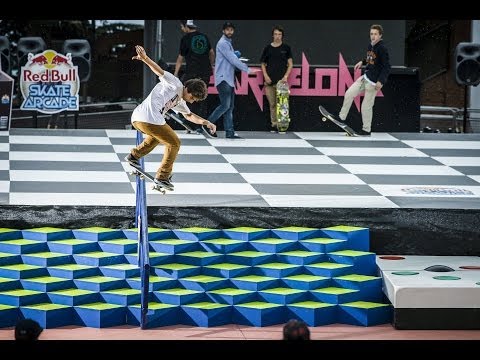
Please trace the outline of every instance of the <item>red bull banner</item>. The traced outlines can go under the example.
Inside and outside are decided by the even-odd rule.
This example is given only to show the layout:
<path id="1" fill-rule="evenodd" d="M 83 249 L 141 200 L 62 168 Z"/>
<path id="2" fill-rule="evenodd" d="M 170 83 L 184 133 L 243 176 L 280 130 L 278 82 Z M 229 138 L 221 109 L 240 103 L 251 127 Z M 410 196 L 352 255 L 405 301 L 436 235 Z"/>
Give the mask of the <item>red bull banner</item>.
<path id="1" fill-rule="evenodd" d="M 78 75 L 78 67 L 73 65 L 70 52 L 64 55 L 52 50 L 47 50 L 36 55 L 28 54 L 28 62 L 21 68 L 20 85 L 21 92 L 23 96 L 23 101 L 21 107 L 22 110 L 35 110 L 42 113 L 49 114 L 58 113 L 62 111 L 78 111 L 79 107 L 79 97 L 80 81 Z"/>
<path id="2" fill-rule="evenodd" d="M 0 70 L 0 130 L 8 130 L 10 126 L 11 118 L 12 107 L 13 89 L 14 82 L 12 78 Z"/>

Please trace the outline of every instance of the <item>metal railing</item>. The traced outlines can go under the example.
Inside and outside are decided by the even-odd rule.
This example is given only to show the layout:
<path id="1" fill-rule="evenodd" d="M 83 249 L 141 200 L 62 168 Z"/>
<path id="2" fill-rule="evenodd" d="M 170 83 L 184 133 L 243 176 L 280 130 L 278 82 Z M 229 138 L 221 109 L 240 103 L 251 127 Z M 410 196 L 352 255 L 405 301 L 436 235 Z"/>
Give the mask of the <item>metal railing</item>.
<path id="1" fill-rule="evenodd" d="M 467 130 L 469 125 L 469 128 L 470 126 L 469 132 L 480 132 L 480 109 L 476 108 L 467 108 L 466 113 L 466 118 L 468 122 L 467 125 Z M 459 108 L 457 113 L 458 119 L 456 120 L 462 120 L 463 122 L 464 116 L 464 110 L 463 108 Z M 472 115 L 474 114 L 479 114 L 477 115 Z"/>
<path id="2" fill-rule="evenodd" d="M 457 129 L 458 108 L 451 107 L 429 106 L 421 106 L 420 109 L 421 111 L 420 120 L 440 120 L 451 121 L 452 129 Z"/>
<path id="3" fill-rule="evenodd" d="M 459 127 L 458 121 L 463 122 L 464 116 L 464 109 L 462 108 L 449 107 L 433 106 L 421 106 L 420 109 L 421 112 L 420 116 L 420 120 L 430 120 L 451 121 L 451 128 L 456 130 L 463 129 L 463 124 Z M 474 113 L 480 113 L 480 109 L 472 108 L 467 108 L 467 120 L 474 123 L 473 125 L 471 122 L 471 128 L 476 128 L 476 122 L 480 122 L 480 117 L 475 117 L 471 115 Z"/>
<path id="4" fill-rule="evenodd" d="M 74 129 L 78 129 L 80 120 L 82 128 L 124 128 L 126 124 L 130 124 L 130 115 L 134 109 L 139 103 L 135 101 L 126 101 L 122 102 L 109 102 L 101 103 L 79 104 L 79 111 L 65 111 L 55 114 L 44 114 L 33 111 L 23 111 L 17 108 L 12 111 L 12 127 L 25 127 L 25 122 L 29 123 L 28 127 L 39 128 L 39 120 L 45 123 L 49 123 L 53 116 L 57 116 L 57 123 L 63 116 L 64 128 L 68 128 L 68 123 L 73 120 Z M 110 122 L 112 126 L 108 126 Z"/>
<path id="5" fill-rule="evenodd" d="M 148 223 L 147 204 L 145 179 L 138 176 L 136 176 L 136 196 L 135 227 L 137 228 L 138 240 L 138 265 L 140 269 L 141 285 L 141 314 L 140 325 L 142 329 L 146 329 L 148 318 L 147 319 L 148 310 L 150 265 L 149 256 L 148 227 Z M 143 140 L 143 136 L 141 132 L 137 131 L 136 141 L 137 147 Z M 144 159 L 143 157 L 139 159 L 141 170 L 145 169 Z"/>

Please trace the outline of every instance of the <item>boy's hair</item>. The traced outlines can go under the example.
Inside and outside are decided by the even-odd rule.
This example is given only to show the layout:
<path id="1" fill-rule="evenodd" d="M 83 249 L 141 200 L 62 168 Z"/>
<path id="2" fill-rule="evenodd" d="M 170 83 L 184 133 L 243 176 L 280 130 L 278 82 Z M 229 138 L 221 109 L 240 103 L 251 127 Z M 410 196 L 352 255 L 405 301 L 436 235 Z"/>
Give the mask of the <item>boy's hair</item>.
<path id="1" fill-rule="evenodd" d="M 310 331 L 306 323 L 295 319 L 290 319 L 285 325 L 283 329 L 283 340 L 310 340 Z"/>
<path id="2" fill-rule="evenodd" d="M 194 96 L 199 101 L 205 100 L 207 96 L 208 90 L 207 86 L 203 80 L 198 78 L 193 78 L 195 79 L 190 79 L 186 81 L 184 85 L 188 92 Z"/>
<path id="3" fill-rule="evenodd" d="M 373 24 L 375 25 L 371 25 L 370 30 L 378 30 L 380 35 L 383 35 L 383 28 L 382 26 L 378 24 Z"/>
<path id="4" fill-rule="evenodd" d="M 273 35 L 275 30 L 276 30 L 282 33 L 282 39 L 284 36 L 284 28 L 280 25 L 275 25 L 272 29 L 272 37 Z"/>

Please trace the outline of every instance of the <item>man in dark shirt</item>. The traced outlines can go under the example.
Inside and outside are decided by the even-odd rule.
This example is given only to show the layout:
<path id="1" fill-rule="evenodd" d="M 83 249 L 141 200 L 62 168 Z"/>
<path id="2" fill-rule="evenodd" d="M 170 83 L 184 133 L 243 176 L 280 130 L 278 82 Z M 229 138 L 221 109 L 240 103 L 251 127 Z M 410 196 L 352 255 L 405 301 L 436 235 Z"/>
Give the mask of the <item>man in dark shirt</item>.
<path id="1" fill-rule="evenodd" d="M 293 66 L 292 54 L 290 46 L 284 43 L 283 44 L 284 28 L 278 25 L 272 29 L 273 41 L 264 48 L 260 61 L 265 83 L 265 93 L 269 104 L 271 124 L 271 131 L 275 132 L 277 127 L 276 108 L 276 86 L 279 81 L 286 82 Z"/>
<path id="2" fill-rule="evenodd" d="M 181 66 L 185 59 L 185 71 L 181 79 L 184 84 L 188 79 L 199 78 L 203 80 L 208 85 L 210 82 L 210 78 L 213 72 L 212 69 L 215 63 L 215 54 L 208 37 L 204 34 L 198 31 L 196 25 L 193 20 L 180 20 L 181 29 L 185 34 L 182 38 L 180 44 L 179 54 L 176 61 L 174 75 L 178 77 Z M 204 118 L 208 117 L 207 101 L 193 103 L 190 106 L 192 111 Z"/>
<path id="3" fill-rule="evenodd" d="M 345 93 L 343 104 L 339 114 L 340 120 L 345 121 L 353 101 L 363 90 L 365 93 L 361 108 L 363 127 L 357 134 L 364 136 L 370 136 L 374 102 L 375 102 L 377 92 L 383 87 L 387 80 L 391 67 L 389 61 L 389 56 L 388 51 L 382 40 L 383 30 L 382 25 L 372 25 L 370 29 L 370 39 L 371 43 L 368 46 L 366 58 L 356 64 L 354 68 L 356 70 L 366 64 L 364 75 L 358 78 Z"/>

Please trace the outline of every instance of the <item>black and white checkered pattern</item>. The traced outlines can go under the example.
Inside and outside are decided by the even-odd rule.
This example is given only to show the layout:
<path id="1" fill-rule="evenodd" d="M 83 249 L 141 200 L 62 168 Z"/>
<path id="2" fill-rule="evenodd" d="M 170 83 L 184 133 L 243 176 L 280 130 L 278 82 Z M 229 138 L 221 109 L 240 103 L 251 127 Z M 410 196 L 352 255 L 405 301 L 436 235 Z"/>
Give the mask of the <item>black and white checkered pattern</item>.
<path id="1" fill-rule="evenodd" d="M 174 167 L 173 181 L 176 190 L 164 196 L 147 186 L 148 206 L 236 206 L 382 208 L 480 208 L 480 134 L 462 134 L 372 133 L 371 137 L 346 137 L 342 132 L 301 132 L 282 135 L 263 132 L 244 132 L 239 134 L 246 140 L 226 140 L 221 132 L 216 140 L 178 131 L 183 144 Z M 8 132 L 0 132 L 0 204 L 25 205 L 92 205 L 135 206 L 135 177 L 128 174 L 129 165 L 123 159 L 135 143 L 135 130 L 73 130 L 13 129 Z M 153 174 L 160 163 L 164 148 L 160 144 L 145 160 L 146 170 Z"/>

